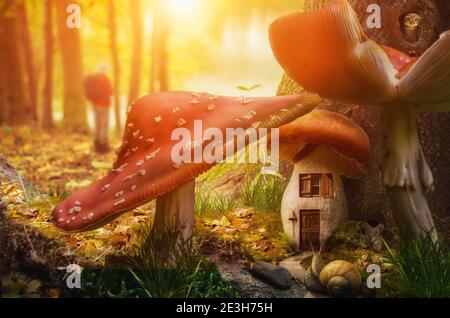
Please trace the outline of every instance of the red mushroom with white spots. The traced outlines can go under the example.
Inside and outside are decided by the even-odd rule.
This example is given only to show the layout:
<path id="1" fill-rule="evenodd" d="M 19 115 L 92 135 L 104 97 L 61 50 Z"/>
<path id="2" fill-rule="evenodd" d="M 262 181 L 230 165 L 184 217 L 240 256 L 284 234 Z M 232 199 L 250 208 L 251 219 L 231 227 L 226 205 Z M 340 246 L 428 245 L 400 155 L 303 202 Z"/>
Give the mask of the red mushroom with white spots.
<path id="1" fill-rule="evenodd" d="M 178 142 L 172 138 L 172 133 L 178 128 L 184 128 L 194 136 L 187 144 L 192 148 L 213 142 L 203 139 L 203 133 L 209 129 L 219 129 L 224 135 L 227 128 L 248 128 L 257 126 L 275 128 L 287 123 L 311 111 L 321 100 L 316 94 L 306 94 L 295 96 L 259 98 L 252 99 L 229 97 L 183 92 L 166 92 L 146 96 L 137 101 L 129 110 L 123 141 L 112 170 L 107 176 L 95 182 L 87 188 L 73 194 L 55 207 L 52 214 L 55 225 L 62 230 L 70 232 L 88 231 L 102 226 L 128 211 L 156 198 L 156 210 L 154 230 L 162 232 L 173 223 L 182 228 L 185 236 L 190 235 L 194 219 L 194 179 L 200 174 L 206 171 L 216 164 L 207 162 L 191 163 L 173 161 L 173 152 Z M 201 120 L 202 130 L 196 137 L 195 124 Z"/>
<path id="2" fill-rule="evenodd" d="M 383 141 L 383 154 L 384 158 L 382 164 L 383 180 L 389 196 L 395 220 L 402 236 L 418 238 L 429 232 L 435 237 L 434 224 L 425 193 L 433 189 L 433 177 L 420 145 L 416 127 L 416 114 L 420 112 L 437 111 L 450 111 L 450 31 L 446 32 L 419 58 L 409 56 L 396 50 L 378 44 L 367 38 L 351 5 L 346 0 L 335 0 L 329 2 L 321 11 L 312 13 L 294 13 L 279 18 L 270 26 L 270 39 L 274 55 L 290 77 L 306 89 L 328 99 L 359 104 L 378 105 L 382 110 Z"/>

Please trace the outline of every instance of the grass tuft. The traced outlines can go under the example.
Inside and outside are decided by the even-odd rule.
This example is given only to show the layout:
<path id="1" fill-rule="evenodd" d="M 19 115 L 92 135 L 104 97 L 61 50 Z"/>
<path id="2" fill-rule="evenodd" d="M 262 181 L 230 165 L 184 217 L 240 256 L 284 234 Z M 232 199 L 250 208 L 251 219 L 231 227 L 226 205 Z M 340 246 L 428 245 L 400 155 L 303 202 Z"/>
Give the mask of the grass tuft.
<path id="1" fill-rule="evenodd" d="M 287 182 L 282 178 L 278 176 L 261 174 L 254 179 L 248 180 L 244 183 L 241 192 L 241 197 L 244 205 L 253 207 L 258 212 L 280 212 L 282 198 L 287 185 Z"/>
<path id="2" fill-rule="evenodd" d="M 195 199 L 195 209 L 196 213 L 200 214 L 204 214 L 209 213 L 218 212 L 223 214 L 236 208 L 237 208 L 239 202 L 235 199 L 231 197 L 226 195 L 208 192 L 203 192 L 197 191 Z"/>
<path id="3" fill-rule="evenodd" d="M 389 255 L 390 260 L 399 274 L 398 284 L 398 288 L 401 293 L 407 297 L 420 298 L 446 298 L 450 297 L 450 252 L 448 242 L 440 235 L 436 241 L 432 240 L 431 232 L 419 241 L 413 240 L 400 240 L 395 249 L 390 248 L 385 241 L 385 245 Z"/>

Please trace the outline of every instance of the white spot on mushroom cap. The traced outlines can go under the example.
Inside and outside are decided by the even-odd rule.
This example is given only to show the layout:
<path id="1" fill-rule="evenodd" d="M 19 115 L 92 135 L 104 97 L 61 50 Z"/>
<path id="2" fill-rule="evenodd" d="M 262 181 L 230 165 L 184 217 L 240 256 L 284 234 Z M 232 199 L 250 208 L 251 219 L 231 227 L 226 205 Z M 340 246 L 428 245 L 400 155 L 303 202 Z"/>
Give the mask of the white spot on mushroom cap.
<path id="1" fill-rule="evenodd" d="M 187 122 L 182 118 L 180 118 L 177 122 L 177 126 L 180 127 L 184 126 Z"/>
<path id="2" fill-rule="evenodd" d="M 197 99 L 193 99 L 193 101 L 192 99 L 190 103 L 193 105 L 201 104 L 200 103 Z"/>
<path id="3" fill-rule="evenodd" d="M 244 119 L 249 120 L 255 117 L 256 116 L 256 112 L 254 111 L 250 111 L 249 113 L 243 116 Z"/>
<path id="4" fill-rule="evenodd" d="M 145 176 L 146 175 L 146 171 L 147 170 L 143 169 L 139 171 L 138 174 L 140 176 Z"/>
<path id="5" fill-rule="evenodd" d="M 145 142 L 147 146 L 148 146 L 152 145 L 155 141 L 155 138 L 147 138 Z"/>
<path id="6" fill-rule="evenodd" d="M 173 107 L 172 113 L 176 113 L 180 111 L 180 108 L 179 107 L 175 107 L 174 109 Z"/>
<path id="7" fill-rule="evenodd" d="M 140 160 L 135 164 L 138 166 L 142 166 L 144 164 L 144 160 Z"/>
<path id="8" fill-rule="evenodd" d="M 115 198 L 119 198 L 119 197 L 123 196 L 124 192 L 125 191 L 120 191 L 116 193 L 115 194 Z"/>
<path id="9" fill-rule="evenodd" d="M 162 117 L 160 116 L 155 117 L 154 119 L 156 123 L 160 123 L 162 119 Z"/>
<path id="10" fill-rule="evenodd" d="M 210 104 L 207 106 L 207 110 L 210 111 L 214 109 L 215 109 L 216 106 L 214 104 Z"/>
<path id="11" fill-rule="evenodd" d="M 255 100 L 244 98 L 241 100 L 241 104 L 245 105 L 248 104 L 255 102 L 253 101 Z"/>
<path id="12" fill-rule="evenodd" d="M 110 184 L 107 184 L 103 186 L 101 190 L 102 190 L 102 192 L 106 191 L 110 186 Z"/>
<path id="13" fill-rule="evenodd" d="M 130 187 L 131 191 L 135 191 L 137 187 L 136 185 L 133 185 Z"/>
<path id="14" fill-rule="evenodd" d="M 119 205 L 124 204 L 126 202 L 124 198 L 122 198 L 114 202 L 113 206 L 115 207 Z"/>
<path id="15" fill-rule="evenodd" d="M 123 181 L 128 181 L 135 177 L 137 175 L 134 174 L 132 174 L 128 176 L 123 179 Z"/>

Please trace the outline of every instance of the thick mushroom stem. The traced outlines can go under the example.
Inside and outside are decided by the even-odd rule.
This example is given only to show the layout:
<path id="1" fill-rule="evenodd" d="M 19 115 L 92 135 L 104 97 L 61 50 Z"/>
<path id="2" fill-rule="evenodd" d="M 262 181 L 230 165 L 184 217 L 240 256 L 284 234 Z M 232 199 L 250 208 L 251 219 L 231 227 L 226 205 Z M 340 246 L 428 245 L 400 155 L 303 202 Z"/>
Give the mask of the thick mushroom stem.
<path id="1" fill-rule="evenodd" d="M 425 193 L 433 189 L 433 176 L 424 156 L 418 137 L 417 131 L 416 114 L 411 105 L 405 104 L 383 106 L 382 128 L 383 132 L 383 160 L 382 164 L 383 176 L 383 181 L 390 199 L 393 215 L 399 228 L 400 234 L 404 237 L 418 239 L 425 236 L 429 232 L 435 240 L 437 235 L 431 213 Z"/>
<path id="2" fill-rule="evenodd" d="M 184 242 L 188 241 L 191 237 L 194 224 L 195 212 L 194 203 L 195 205 L 195 179 L 188 182 L 157 198 L 155 217 L 152 232 L 155 238 L 159 241 L 158 248 L 160 252 L 167 256 L 169 247 L 175 244 L 169 240 L 180 240 Z"/>

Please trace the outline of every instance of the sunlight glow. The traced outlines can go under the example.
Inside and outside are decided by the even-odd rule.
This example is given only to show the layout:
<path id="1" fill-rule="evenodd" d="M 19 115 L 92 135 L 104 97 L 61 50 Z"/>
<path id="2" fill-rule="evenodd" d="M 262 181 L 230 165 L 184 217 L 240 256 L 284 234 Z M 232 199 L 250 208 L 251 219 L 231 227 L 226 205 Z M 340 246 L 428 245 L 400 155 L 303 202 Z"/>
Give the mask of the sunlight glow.
<path id="1" fill-rule="evenodd" d="M 195 15 L 200 11 L 201 7 L 201 0 L 167 0 L 167 8 L 170 14 L 174 17 L 191 17 Z"/>

